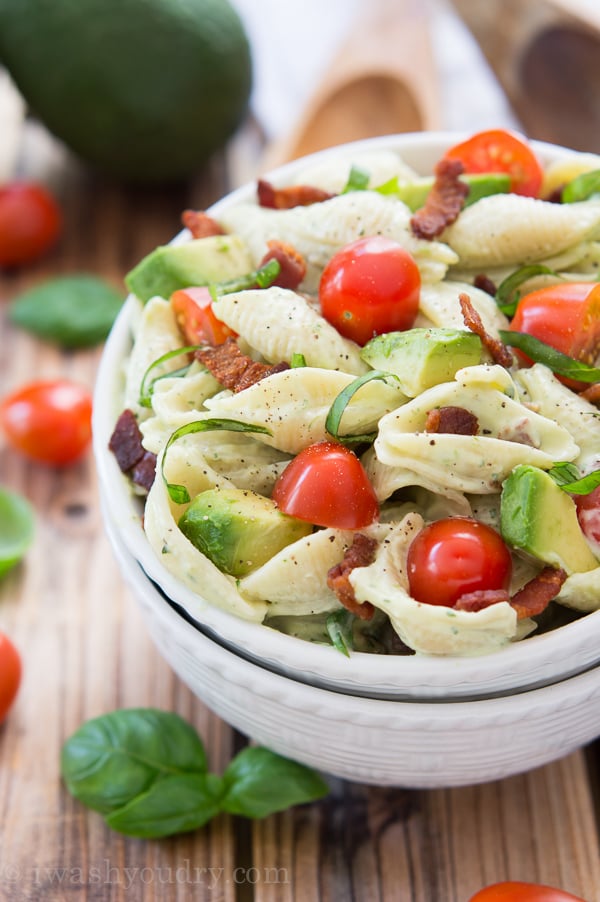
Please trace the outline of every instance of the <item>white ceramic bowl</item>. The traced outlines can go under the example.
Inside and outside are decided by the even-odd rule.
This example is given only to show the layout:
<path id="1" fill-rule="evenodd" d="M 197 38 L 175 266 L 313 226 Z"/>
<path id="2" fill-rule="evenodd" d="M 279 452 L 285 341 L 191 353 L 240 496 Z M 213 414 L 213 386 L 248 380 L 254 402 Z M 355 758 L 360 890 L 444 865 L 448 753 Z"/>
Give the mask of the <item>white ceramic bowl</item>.
<path id="1" fill-rule="evenodd" d="M 600 666 L 551 686 L 502 697 L 475 701 L 434 702 L 369 699 L 337 692 L 297 682 L 250 661 L 210 639 L 177 612 L 126 548 L 120 530 L 106 511 L 107 495 L 103 499 L 107 531 L 123 575 L 141 606 L 147 626 L 160 652 L 180 677 L 208 707 L 245 735 L 281 754 L 340 778 L 379 785 L 431 788 L 467 785 L 499 779 L 540 766 L 567 754 L 600 735 Z"/>
<path id="2" fill-rule="evenodd" d="M 216 643 L 235 652 L 238 666 L 244 668 L 243 659 L 308 685 L 294 689 L 301 695 L 312 685 L 364 698 L 440 700 L 489 698 L 555 683 L 582 672 L 581 682 L 562 683 L 561 692 L 575 692 L 573 687 L 600 683 L 600 670 L 591 669 L 600 663 L 600 610 L 544 635 L 534 636 L 486 656 L 466 658 L 399 657 L 353 653 L 349 659 L 331 647 L 311 644 L 260 625 L 242 621 L 186 588 L 166 570 L 152 550 L 141 527 L 141 509 L 107 447 L 121 404 L 123 363 L 131 347 L 131 324 L 136 305 L 132 298 L 125 305 L 108 339 L 99 369 L 94 402 L 94 448 L 102 497 L 110 514 L 115 546 L 137 560 L 149 578 L 144 584 L 153 597 L 152 611 L 156 620 L 159 604 L 150 579 L 198 625 L 195 631 L 163 603 L 169 628 L 161 638 L 161 645 L 169 644 L 169 637 L 184 636 L 188 664 L 187 677 L 195 688 L 201 686 L 193 660 L 207 647 L 214 651 Z M 418 171 L 428 173 L 448 145 L 455 143 L 461 135 L 424 133 L 385 137 L 355 144 L 358 149 L 391 148 L 400 151 L 404 159 Z M 255 185 L 249 185 L 232 193 L 213 207 L 214 213 L 254 196 Z M 269 176 L 275 183 L 285 183 L 307 160 L 286 165 Z M 567 150 L 542 144 L 534 144 L 541 157 L 547 160 L 571 153 Z M 430 723 L 434 711 L 440 716 L 440 706 L 421 711 L 421 723 Z M 311 162 L 339 152 L 338 148 L 308 157 Z M 590 720 L 587 738 L 600 731 Z M 251 736 L 258 727 L 261 719 L 256 713 Z M 481 742 L 489 750 L 493 743 L 487 738 Z M 273 679 L 273 686 L 291 684 Z M 359 708 L 360 712 L 383 709 Z M 175 241 L 186 240 L 180 234 Z"/>

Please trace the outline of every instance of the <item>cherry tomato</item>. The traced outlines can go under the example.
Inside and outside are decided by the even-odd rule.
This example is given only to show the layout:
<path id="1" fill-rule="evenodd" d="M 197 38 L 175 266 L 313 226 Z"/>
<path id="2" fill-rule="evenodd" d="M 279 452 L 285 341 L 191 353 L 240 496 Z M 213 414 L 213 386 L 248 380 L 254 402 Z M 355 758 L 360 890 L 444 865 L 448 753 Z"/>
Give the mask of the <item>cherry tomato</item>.
<path id="1" fill-rule="evenodd" d="M 600 285 L 587 282 L 575 282 L 554 285 L 531 292 L 520 299 L 510 326 L 511 330 L 528 334 L 569 356 L 593 365 L 600 350 Z M 558 377 L 567 385 L 578 391 L 586 387 L 585 383 Z M 528 365 L 532 361 L 521 352 L 517 352 L 520 359 Z"/>
<path id="2" fill-rule="evenodd" d="M 320 281 L 319 294 L 322 314 L 343 336 L 363 345 L 375 335 L 393 331 L 403 331 L 412 328 L 418 312 L 420 288 L 420 272 L 414 259 L 399 243 L 382 236 L 373 236 L 354 241 L 337 252 L 326 266 Z"/>
<path id="3" fill-rule="evenodd" d="M 408 553 L 407 564 L 410 595 L 421 602 L 452 607 L 462 595 L 476 591 L 505 589 L 509 587 L 512 571 L 512 560 L 508 548 L 498 533 L 490 527 L 474 519 L 459 517 L 450 517 L 435 521 L 424 527 L 411 543 Z"/>
<path id="4" fill-rule="evenodd" d="M 46 188 L 38 184 L 17 182 L 0 187 L 0 267 L 17 267 L 33 262 L 44 254 L 54 245 L 60 234 L 62 227 L 62 215 L 55 199 Z"/>
<path id="5" fill-rule="evenodd" d="M 491 885 L 477 892 L 470 898 L 468 902 L 584 902 L 586 901 L 562 890 L 543 885 L 526 882 L 514 881 L 507 881 Z"/>
<path id="6" fill-rule="evenodd" d="M 587 495 L 577 495 L 573 496 L 575 502 L 579 524 L 582 531 L 590 543 L 596 547 L 596 554 L 600 556 L 600 486 L 599 486 Z"/>
<path id="7" fill-rule="evenodd" d="M 13 643 L 4 633 L 0 632 L 0 723 L 4 720 L 13 702 L 19 688 L 21 677 L 21 662 L 19 653 Z"/>
<path id="8" fill-rule="evenodd" d="M 72 463 L 83 455 L 91 439 L 92 398 L 88 390 L 81 386 L 66 380 L 40 380 L 23 386 L 4 398 L 0 404 L 0 424 L 11 446 L 33 460 L 55 466 L 64 466 Z"/>
<path id="9" fill-rule="evenodd" d="M 527 142 L 517 135 L 502 129 L 494 129 L 480 132 L 449 149 L 444 156 L 448 159 L 457 159 L 462 162 L 467 173 L 482 173 L 497 172 L 509 174 L 511 180 L 511 191 L 517 194 L 538 197 L 543 179 L 543 169 L 537 157 Z"/>
<path id="10" fill-rule="evenodd" d="M 170 302 L 180 329 L 188 345 L 207 343 L 214 346 L 224 343 L 228 337 L 235 337 L 236 333 L 216 317 L 213 308 L 213 304 L 209 289 L 205 287 L 191 287 L 178 290 L 171 295 Z"/>
<path id="11" fill-rule="evenodd" d="M 379 516 L 379 506 L 374 490 L 360 461 L 354 453 L 339 443 L 324 441 L 310 446 L 299 453 L 287 466 L 276 482 L 272 497 L 283 512 L 319 526 L 352 529 L 362 528 L 374 522 Z"/>

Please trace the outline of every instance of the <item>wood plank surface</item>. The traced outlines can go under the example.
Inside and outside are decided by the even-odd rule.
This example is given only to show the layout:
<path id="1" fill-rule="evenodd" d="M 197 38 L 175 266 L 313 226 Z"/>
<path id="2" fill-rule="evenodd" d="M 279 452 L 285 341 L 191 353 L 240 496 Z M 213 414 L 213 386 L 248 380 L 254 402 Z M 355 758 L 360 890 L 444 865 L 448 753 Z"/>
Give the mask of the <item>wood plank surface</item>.
<path id="1" fill-rule="evenodd" d="M 593 780 L 588 767 L 598 765 L 594 751 L 580 752 L 531 773 L 483 786 L 427 792 L 369 787 L 333 779 L 329 798 L 255 823 L 223 816 L 193 834 L 157 842 L 132 841 L 108 830 L 100 818 L 70 798 L 59 780 L 59 755 L 62 742 L 87 718 L 125 706 L 153 706 L 178 712 L 196 726 L 206 742 L 212 769 L 220 770 L 245 741 L 196 700 L 154 651 L 134 600 L 121 579 L 102 529 L 92 457 L 60 473 L 23 461 L 0 440 L 0 481 L 29 498 L 37 512 L 36 540 L 25 562 L 0 583 L 0 628 L 12 636 L 24 656 L 24 680 L 15 706 L 0 732 L 0 899 L 4 902 L 45 902 L 49 900 L 218 900 L 224 902 L 340 902 L 346 900 L 393 902 L 465 902 L 481 885 L 503 879 L 536 880 L 560 886 L 591 902 L 600 902 L 600 855 Z M 21 173 L 53 184 L 65 212 L 66 234 L 57 249 L 41 264 L 17 274 L 0 277 L 0 386 L 3 393 L 34 377 L 68 376 L 92 387 L 101 350 L 64 353 L 9 326 L 5 314 L 6 302 L 24 288 L 52 275 L 80 270 L 97 273 L 121 287 L 124 273 L 144 254 L 176 233 L 184 206 L 204 207 L 251 170 L 249 155 L 256 147 L 256 130 L 191 182 L 167 189 L 125 189 L 85 170 L 32 123 L 27 128 L 19 163 Z"/>

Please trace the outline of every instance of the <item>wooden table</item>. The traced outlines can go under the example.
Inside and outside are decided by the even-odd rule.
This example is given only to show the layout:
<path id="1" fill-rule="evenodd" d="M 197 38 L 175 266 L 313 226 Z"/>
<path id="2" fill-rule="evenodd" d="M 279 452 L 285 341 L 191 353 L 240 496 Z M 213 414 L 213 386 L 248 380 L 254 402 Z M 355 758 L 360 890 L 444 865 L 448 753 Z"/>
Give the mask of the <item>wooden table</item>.
<path id="1" fill-rule="evenodd" d="M 206 739 L 212 769 L 219 770 L 245 741 L 192 696 L 155 652 L 134 601 L 121 578 L 104 534 L 98 507 L 94 463 L 90 453 L 79 465 L 59 472 L 29 463 L 0 443 L 0 480 L 31 500 L 37 512 L 36 541 L 25 561 L 0 583 L 0 625 L 21 649 L 25 673 L 18 700 L 0 731 L 0 900 L 208 900 L 274 902 L 369 900 L 408 902 L 464 902 L 481 886 L 504 879 L 536 881 L 562 887 L 592 902 L 600 902 L 600 857 L 597 785 L 598 747 L 583 750 L 543 768 L 498 782 L 467 788 L 427 791 L 377 788 L 336 781 L 328 799 L 254 823 L 222 815 L 199 832 L 163 841 L 132 841 L 108 830 L 100 817 L 73 800 L 60 782 L 59 755 L 63 741 L 86 719 L 123 706 L 152 706 L 176 711 L 192 722 Z M 95 272 L 121 288 L 126 271 L 156 245 L 168 241 L 178 229 L 180 211 L 187 206 L 205 207 L 240 179 L 257 140 L 252 130 L 190 182 L 170 188 L 123 188 L 89 171 L 54 143 L 39 126 L 29 123 L 21 150 L 18 173 L 41 179 L 55 188 L 65 214 L 65 232 L 58 248 L 40 264 L 0 279 L 0 382 L 2 394 L 34 377 L 70 377 L 92 387 L 101 349 L 64 353 L 8 325 L 5 303 L 23 289 L 49 276 L 75 271 Z"/>

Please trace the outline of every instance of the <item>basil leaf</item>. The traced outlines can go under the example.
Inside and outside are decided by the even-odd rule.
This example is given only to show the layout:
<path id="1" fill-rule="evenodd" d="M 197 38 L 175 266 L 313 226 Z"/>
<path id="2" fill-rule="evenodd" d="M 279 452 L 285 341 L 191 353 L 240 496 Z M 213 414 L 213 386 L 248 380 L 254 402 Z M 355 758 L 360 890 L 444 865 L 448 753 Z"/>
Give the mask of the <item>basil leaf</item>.
<path id="1" fill-rule="evenodd" d="M 306 360 L 304 354 L 298 352 L 292 353 L 290 364 L 291 368 L 299 368 L 306 367 Z"/>
<path id="2" fill-rule="evenodd" d="M 172 433 L 165 446 L 163 453 L 161 467 L 161 474 L 171 500 L 178 504 L 186 503 L 191 500 L 189 493 L 185 486 L 175 483 L 169 483 L 164 472 L 164 466 L 167 452 L 173 442 L 186 435 L 207 431 L 222 430 L 227 431 L 268 434 L 272 433 L 265 427 L 259 426 L 225 418 L 211 418 L 205 420 L 195 421 L 180 427 Z"/>
<path id="3" fill-rule="evenodd" d="M 341 194 L 357 191 L 367 190 L 370 177 L 370 173 L 352 164 L 350 171 L 346 184 L 342 190 Z"/>
<path id="4" fill-rule="evenodd" d="M 267 262 L 257 269 L 238 277 L 211 285 L 209 289 L 214 300 L 218 301 L 218 296 L 257 287 L 264 288 L 269 287 L 276 279 L 281 269 L 281 265 L 278 260 L 271 258 Z"/>
<path id="5" fill-rule="evenodd" d="M 561 201 L 564 203 L 572 203 L 588 200 L 592 195 L 600 193 L 600 170 L 595 170 L 589 172 L 583 173 L 575 178 L 564 187 L 561 193 Z"/>
<path id="6" fill-rule="evenodd" d="M 330 408 L 325 421 L 325 429 L 331 436 L 341 443 L 360 442 L 372 442 L 377 433 L 351 436 L 340 436 L 339 431 L 342 417 L 349 403 L 356 392 L 366 383 L 373 380 L 379 380 L 384 381 L 388 378 L 399 378 L 393 374 L 377 370 L 373 370 L 355 379 L 338 394 Z"/>
<path id="7" fill-rule="evenodd" d="M 583 495 L 589 494 L 597 488 L 600 484 L 600 469 L 595 470 L 582 477 L 580 475 L 576 466 L 570 463 L 564 462 L 560 462 L 555 464 L 548 472 L 555 482 L 565 491 L 570 494 Z"/>
<path id="8" fill-rule="evenodd" d="M 123 302 L 123 297 L 107 283 L 91 275 L 76 274 L 46 281 L 21 295 L 9 307 L 8 316 L 12 323 L 39 337 L 69 349 L 89 347 L 98 344 L 106 338 Z"/>
<path id="9" fill-rule="evenodd" d="M 329 791 L 326 783 L 316 772 L 296 762 L 281 756 L 263 747 L 247 747 L 235 756 L 227 768 L 223 776 L 225 794 L 222 800 L 222 809 L 229 813 L 251 818 L 261 818 L 294 805 L 305 803 L 324 797 Z"/>
<path id="10" fill-rule="evenodd" d="M 20 561 L 27 551 L 33 539 L 34 531 L 34 516 L 33 509 L 27 500 L 20 495 L 0 487 L 0 578 Z"/>
<path id="11" fill-rule="evenodd" d="M 197 829 L 213 818 L 221 809 L 222 779 L 215 774 L 169 774 L 157 780 L 144 792 L 132 799 L 129 803 L 106 816 L 105 821 L 110 828 L 130 836 L 149 839 L 162 837 Z"/>
<path id="12" fill-rule="evenodd" d="M 570 462 L 556 462 L 548 471 L 548 473 L 557 485 L 561 487 L 574 482 L 580 478 L 580 474 L 578 468 Z"/>
<path id="13" fill-rule="evenodd" d="M 520 300 L 521 294 L 516 292 L 520 285 L 537 275 L 550 275 L 558 277 L 557 273 L 545 265 L 539 264 L 532 264 L 521 268 L 513 273 L 502 281 L 497 290 L 495 298 L 497 304 L 500 310 L 509 317 L 513 316 Z"/>
<path id="14" fill-rule="evenodd" d="M 152 406 L 152 396 L 155 383 L 161 378 L 185 375 L 189 368 L 189 365 L 185 367 L 159 375 L 150 380 L 150 375 L 153 370 L 169 360 L 192 352 L 203 346 L 201 345 L 193 345 L 175 349 L 165 353 L 151 363 L 146 370 L 142 378 L 140 389 L 138 402 L 141 406 L 149 408 Z"/>
<path id="15" fill-rule="evenodd" d="M 519 349 L 534 361 L 546 365 L 555 373 L 581 382 L 590 383 L 600 381 L 600 368 L 592 366 L 563 354 L 545 343 L 525 333 L 500 329 L 499 334 L 502 341 L 509 346 Z"/>
<path id="16" fill-rule="evenodd" d="M 326 624 L 327 632 L 334 647 L 347 657 L 351 657 L 349 653 L 354 647 L 352 629 L 352 625 L 354 618 L 350 611 L 345 609 L 334 612 L 327 617 Z"/>
<path id="17" fill-rule="evenodd" d="M 172 775 L 204 775 L 207 771 L 207 760 L 203 744 L 195 729 L 176 714 L 148 708 L 118 710 L 88 721 L 65 742 L 61 756 L 61 770 L 63 778 L 71 794 L 88 806 L 104 815 L 111 813 L 133 801 L 137 796 L 148 791 L 156 781 Z"/>

